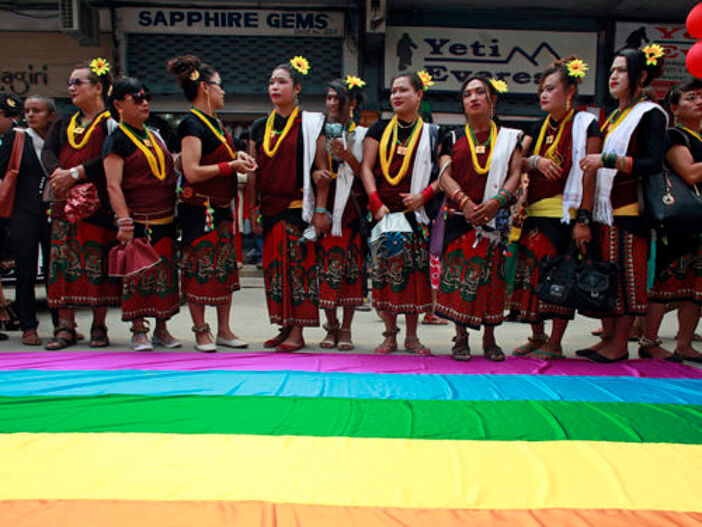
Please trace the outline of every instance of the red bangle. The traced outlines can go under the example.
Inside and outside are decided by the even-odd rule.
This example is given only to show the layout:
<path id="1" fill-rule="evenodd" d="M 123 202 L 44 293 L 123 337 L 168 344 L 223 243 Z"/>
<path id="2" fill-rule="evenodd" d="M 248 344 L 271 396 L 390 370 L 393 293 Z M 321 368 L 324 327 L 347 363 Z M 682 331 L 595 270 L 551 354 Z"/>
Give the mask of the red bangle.
<path id="1" fill-rule="evenodd" d="M 459 193 L 461 193 L 461 188 L 459 187 L 454 192 L 451 197 L 450 200 L 455 202 L 456 200 L 457 202 L 457 198 L 456 198 Z"/>
<path id="2" fill-rule="evenodd" d="M 379 197 L 377 190 L 375 191 L 369 196 L 369 206 L 370 210 L 373 215 L 384 205 Z"/>
<path id="3" fill-rule="evenodd" d="M 235 171 L 233 166 L 226 162 L 222 162 L 217 164 L 219 171 L 219 175 L 222 176 L 230 176 L 234 175 Z"/>
<path id="4" fill-rule="evenodd" d="M 431 184 L 430 186 L 426 187 L 422 193 L 424 204 L 428 203 L 432 199 L 434 198 L 437 192 L 436 191 Z"/>

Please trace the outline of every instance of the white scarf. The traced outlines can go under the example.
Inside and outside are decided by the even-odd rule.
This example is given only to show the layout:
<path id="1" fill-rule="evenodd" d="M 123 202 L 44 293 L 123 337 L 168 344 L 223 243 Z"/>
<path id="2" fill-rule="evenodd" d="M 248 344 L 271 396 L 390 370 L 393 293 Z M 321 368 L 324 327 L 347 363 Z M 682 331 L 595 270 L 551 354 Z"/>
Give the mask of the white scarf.
<path id="1" fill-rule="evenodd" d="M 303 134 L 303 203 L 302 218 L 306 223 L 311 223 L 316 201 L 311 176 L 311 170 L 315 157 L 317 144 L 317 140 L 321 132 L 324 122 L 324 114 L 317 112 L 302 111 L 301 130 Z"/>
<path id="2" fill-rule="evenodd" d="M 482 203 L 493 197 L 501 190 L 508 175 L 510 163 L 514 150 L 524 133 L 520 130 L 504 127 L 500 128 L 492 153 L 491 163 L 486 183 Z M 495 220 L 494 218 L 485 226 L 495 229 Z M 489 231 L 484 231 L 479 227 L 475 228 L 484 235 Z"/>
<path id="3" fill-rule="evenodd" d="M 332 236 L 341 236 L 343 215 L 348 201 L 355 177 L 352 169 L 349 164 L 344 162 L 339 164 L 336 182 L 332 220 L 332 227 L 331 232 Z M 342 140 L 344 148 L 348 148 L 353 156 L 360 162 L 362 158 L 363 148 L 363 141 L 368 128 L 363 127 L 357 127 L 351 132 L 344 131 L 342 135 Z"/>
<path id="4" fill-rule="evenodd" d="M 614 154 L 618 156 L 625 156 L 632 136 L 644 114 L 651 110 L 656 109 L 660 111 L 665 115 L 665 111 L 657 104 L 648 101 L 644 101 L 636 104 L 622 121 L 606 138 L 602 150 L 603 154 Z M 612 207 L 610 199 L 614 178 L 618 170 L 611 168 L 602 168 L 597 171 L 596 192 L 593 217 L 596 222 L 612 225 L 613 219 Z"/>
<path id="5" fill-rule="evenodd" d="M 432 164 L 431 137 L 430 129 L 432 125 L 428 123 L 424 123 L 415 157 L 411 179 L 410 193 L 415 194 L 419 194 L 428 186 L 431 174 Z M 414 212 L 418 222 L 424 224 L 429 224 L 429 219 L 423 206 Z"/>
<path id="6" fill-rule="evenodd" d="M 563 223 L 569 223 L 571 218 L 570 213 L 570 209 L 579 209 L 582 199 L 583 188 L 582 186 L 583 172 L 580 166 L 580 160 L 586 155 L 587 131 L 590 125 L 596 118 L 592 113 L 586 112 L 577 112 L 573 120 L 572 131 L 572 161 L 570 171 L 568 175 L 563 194 L 563 202 L 562 207 L 563 215 L 561 221 Z"/>
<path id="7" fill-rule="evenodd" d="M 27 134 L 32 140 L 34 150 L 39 163 L 45 175 L 46 171 L 41 156 L 45 141 L 36 131 L 29 127 L 25 129 L 23 128 L 15 128 L 14 130 L 17 132 L 23 132 Z"/>

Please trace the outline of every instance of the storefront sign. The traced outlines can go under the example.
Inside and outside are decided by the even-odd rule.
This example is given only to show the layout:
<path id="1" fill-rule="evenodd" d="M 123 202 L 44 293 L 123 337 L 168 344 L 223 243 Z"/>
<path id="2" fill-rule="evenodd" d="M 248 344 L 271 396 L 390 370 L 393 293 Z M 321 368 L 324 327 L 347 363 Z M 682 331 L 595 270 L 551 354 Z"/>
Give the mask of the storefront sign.
<path id="1" fill-rule="evenodd" d="M 597 46 L 597 32 L 562 32 L 422 27 L 395 27 L 389 26 L 386 33 L 385 68 L 385 86 L 389 89 L 392 78 L 399 73 L 408 72 L 424 69 L 432 75 L 435 83 L 431 90 L 458 91 L 464 80 L 474 74 L 490 75 L 508 82 L 510 93 L 535 94 L 541 74 L 554 60 L 576 54 L 591 67 L 579 90 L 582 95 L 593 95 L 595 90 Z"/>
<path id="2" fill-rule="evenodd" d="M 615 41 L 615 51 L 627 47 L 639 48 L 650 42 L 654 42 L 662 45 L 666 51 L 662 76 L 652 84 L 659 98 L 663 98 L 668 89 L 674 84 L 690 77 L 685 65 L 686 52 L 696 41 L 687 32 L 684 24 L 656 24 L 629 22 L 618 22 L 616 26 Z"/>
<path id="3" fill-rule="evenodd" d="M 121 8 L 116 11 L 119 28 L 126 33 L 164 33 L 230 35 L 258 35 L 340 37 L 344 36 L 344 16 L 342 12 L 238 9 L 183 8 Z"/>

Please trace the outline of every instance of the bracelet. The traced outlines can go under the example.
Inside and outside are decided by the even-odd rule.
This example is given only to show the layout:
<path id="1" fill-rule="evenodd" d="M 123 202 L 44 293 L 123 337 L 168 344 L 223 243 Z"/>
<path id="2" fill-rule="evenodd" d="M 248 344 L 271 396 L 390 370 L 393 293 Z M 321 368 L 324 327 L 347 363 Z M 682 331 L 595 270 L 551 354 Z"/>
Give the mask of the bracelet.
<path id="1" fill-rule="evenodd" d="M 616 168 L 616 164 L 619 157 L 615 154 L 609 153 L 602 153 L 601 158 L 604 167 L 612 169 Z"/>
<path id="2" fill-rule="evenodd" d="M 464 209 L 466 205 L 470 203 L 470 199 L 468 196 L 464 195 L 459 204 L 460 209 L 462 210 Z"/>
<path id="3" fill-rule="evenodd" d="M 80 173 L 78 169 L 74 167 L 70 169 L 69 172 L 70 175 L 73 180 L 78 181 L 80 178 Z"/>
<path id="4" fill-rule="evenodd" d="M 230 176 L 234 175 L 235 171 L 234 167 L 229 163 L 227 162 L 222 162 L 217 164 L 219 171 L 219 175 L 222 176 Z"/>
<path id="5" fill-rule="evenodd" d="M 132 225 L 134 224 L 134 220 L 130 217 L 127 217 L 123 218 L 117 218 L 115 223 L 119 226 L 125 225 Z"/>
<path id="6" fill-rule="evenodd" d="M 580 223 L 584 225 L 589 225 L 592 221 L 592 215 L 591 211 L 585 209 L 579 208 L 576 214 L 576 223 Z"/>
<path id="7" fill-rule="evenodd" d="M 383 206 L 383 204 L 376 189 L 369 197 L 369 207 L 372 214 L 375 215 L 378 210 Z"/>
<path id="8" fill-rule="evenodd" d="M 531 170 L 537 170 L 538 168 L 538 161 L 540 160 L 541 156 L 537 155 L 532 155 L 528 160 L 528 168 Z"/>
<path id="9" fill-rule="evenodd" d="M 129 232 L 134 231 L 134 225 L 119 225 L 119 230 L 122 231 Z"/>
<path id="10" fill-rule="evenodd" d="M 437 193 L 437 192 L 433 187 L 432 185 L 429 185 L 422 191 L 422 195 L 424 204 L 428 203 L 430 201 L 434 198 Z"/>
<path id="11" fill-rule="evenodd" d="M 318 213 L 325 214 L 329 212 L 326 208 L 322 207 L 318 207 L 314 209 L 314 213 Z"/>
<path id="12" fill-rule="evenodd" d="M 450 200 L 455 202 L 457 201 L 456 197 L 458 194 L 462 192 L 460 187 L 458 187 L 453 193 L 450 198 Z"/>

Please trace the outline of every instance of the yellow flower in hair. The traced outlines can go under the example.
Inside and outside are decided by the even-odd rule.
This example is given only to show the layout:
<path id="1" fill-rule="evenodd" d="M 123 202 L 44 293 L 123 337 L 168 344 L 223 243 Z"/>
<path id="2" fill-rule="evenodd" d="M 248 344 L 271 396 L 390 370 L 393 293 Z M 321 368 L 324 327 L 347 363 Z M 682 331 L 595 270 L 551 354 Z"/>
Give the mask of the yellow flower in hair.
<path id="1" fill-rule="evenodd" d="M 198 70 L 196 69 L 197 70 L 193 70 L 189 76 L 189 79 L 194 82 L 198 80 L 200 78 L 200 74 Z"/>
<path id="2" fill-rule="evenodd" d="M 106 74 L 110 72 L 110 63 L 105 59 L 99 57 L 94 59 L 90 63 L 90 67 L 91 71 L 97 75 L 98 77 Z"/>
<path id="3" fill-rule="evenodd" d="M 361 79 L 360 77 L 351 75 L 347 75 L 345 79 L 345 83 L 349 90 L 356 88 L 362 88 L 366 86 L 366 82 Z"/>
<path id="4" fill-rule="evenodd" d="M 7 98 L 6 101 L 5 101 L 8 106 L 12 108 L 16 107 L 16 103 L 13 99 L 9 98 Z"/>
<path id="5" fill-rule="evenodd" d="M 303 75 L 307 75 L 310 69 L 310 65 L 307 59 L 301 56 L 295 56 L 290 62 L 293 68 Z"/>
<path id="6" fill-rule="evenodd" d="M 570 77 L 580 78 L 581 79 L 585 77 L 587 72 L 589 68 L 587 64 L 581 59 L 573 59 L 566 64 L 567 70 Z"/>
<path id="7" fill-rule="evenodd" d="M 432 80 L 432 76 L 429 73 L 424 70 L 422 70 L 417 72 L 418 75 L 422 83 L 424 90 L 426 90 L 430 87 L 434 85 L 436 83 Z"/>
<path id="8" fill-rule="evenodd" d="M 665 51 L 663 47 L 658 44 L 653 43 L 641 48 L 646 57 L 646 65 L 657 65 L 659 59 L 665 55 Z"/>
<path id="9" fill-rule="evenodd" d="M 496 91 L 501 94 L 509 92 L 508 91 L 508 86 L 506 82 L 502 80 L 492 78 L 490 79 L 489 79 L 491 84 Z"/>

